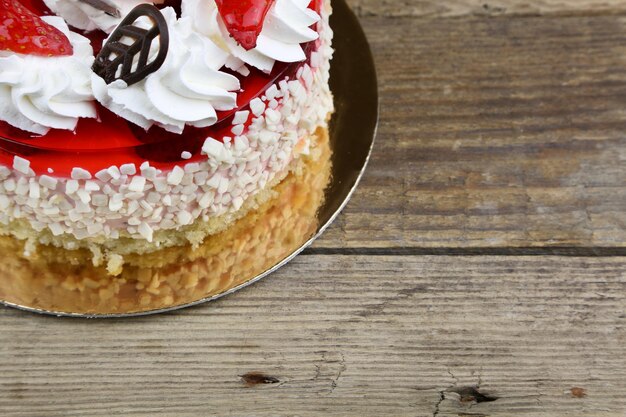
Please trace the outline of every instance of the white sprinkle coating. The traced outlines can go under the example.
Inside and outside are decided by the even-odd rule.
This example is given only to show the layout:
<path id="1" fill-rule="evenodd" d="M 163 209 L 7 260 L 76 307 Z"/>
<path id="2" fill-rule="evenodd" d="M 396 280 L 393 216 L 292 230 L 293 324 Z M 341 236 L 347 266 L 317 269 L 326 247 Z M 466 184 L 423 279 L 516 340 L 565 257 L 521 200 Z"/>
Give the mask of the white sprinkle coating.
<path id="1" fill-rule="evenodd" d="M 114 166 L 98 171 L 93 179 L 91 173 L 80 167 L 73 168 L 70 178 L 56 178 L 46 175 L 36 176 L 26 158 L 14 157 L 13 168 L 0 166 L 0 224 L 8 225 L 11 221 L 21 218 L 29 220 L 36 230 L 49 229 L 54 236 L 69 234 L 78 239 L 93 237 L 117 238 L 123 234 L 153 242 L 155 231 L 179 228 L 193 223 L 197 219 L 207 219 L 240 209 L 247 200 L 286 170 L 292 160 L 310 149 L 308 138 L 318 126 L 326 126 L 326 117 L 332 109 L 332 97 L 328 89 L 329 60 L 332 52 L 329 46 L 331 32 L 327 26 L 326 19 L 322 19 L 320 32 L 322 43 L 311 59 L 313 65 L 300 67 L 298 79 L 283 79 L 265 91 L 263 99 L 257 98 L 250 102 L 249 109 L 236 112 L 232 121 L 233 138 L 223 138 L 223 142 L 207 137 L 202 148 L 203 160 L 161 171 L 151 166 L 147 160 L 138 167 L 132 163 Z M 181 158 L 192 156 L 190 152 L 181 152 Z"/>
<path id="2" fill-rule="evenodd" d="M 92 178 L 90 172 L 84 169 L 77 167 L 76 167 L 72 169 L 71 174 L 71 178 L 75 180 L 87 180 Z"/>
<path id="3" fill-rule="evenodd" d="M 107 182 L 113 178 L 107 169 L 103 169 L 99 171 L 95 174 L 95 176 L 96 178 L 103 182 Z"/>
<path id="4" fill-rule="evenodd" d="M 234 116 L 232 122 L 233 125 L 245 124 L 249 118 L 250 112 L 251 111 L 245 110 L 242 111 L 237 111 Z"/>
<path id="5" fill-rule="evenodd" d="M 181 154 L 181 158 L 186 160 L 191 158 L 192 156 L 192 154 L 191 153 L 187 151 L 183 151 Z"/>
<path id="6" fill-rule="evenodd" d="M 52 222 L 54 223 L 49 224 L 49 228 L 53 234 L 53 235 L 58 236 L 62 234 L 63 234 L 64 231 L 62 226 L 58 223 L 56 222 Z"/>
<path id="7" fill-rule="evenodd" d="M 190 212 L 189 212 L 185 210 L 182 210 L 177 213 L 177 218 L 178 224 L 182 226 L 190 224 L 193 218 Z"/>
<path id="8" fill-rule="evenodd" d="M 48 188 L 50 190 L 55 190 L 57 186 L 58 182 L 58 180 L 52 177 L 46 175 L 42 175 L 39 179 L 39 184 L 44 187 Z"/>
<path id="9" fill-rule="evenodd" d="M 251 101 L 249 105 L 250 109 L 254 116 L 258 116 L 257 117 L 262 115 L 265 109 L 265 104 L 261 99 L 257 97 Z"/>
<path id="10" fill-rule="evenodd" d="M 123 164 L 120 168 L 120 170 L 121 174 L 126 175 L 134 175 L 136 172 L 136 168 L 135 164 L 131 163 L 127 164 Z"/>
<path id="11" fill-rule="evenodd" d="M 154 180 L 156 178 L 157 174 L 157 169 L 153 167 L 150 167 L 148 163 L 146 166 L 144 162 L 141 168 L 141 175 L 150 180 Z"/>
<path id="12" fill-rule="evenodd" d="M 8 178 L 10 179 L 5 180 L 3 184 L 4 187 L 7 192 L 14 192 L 16 189 L 16 181 L 12 178 Z"/>
<path id="13" fill-rule="evenodd" d="M 151 204 L 155 204 L 161 201 L 161 195 L 157 192 L 151 192 L 147 195 L 146 200 L 147 202 Z"/>
<path id="14" fill-rule="evenodd" d="M 136 192 L 143 192 L 146 182 L 146 178 L 141 176 L 134 176 L 128 186 L 128 190 Z"/>
<path id="15" fill-rule="evenodd" d="M 108 196 L 103 194 L 96 194 L 92 195 L 92 204 L 97 207 L 106 207 L 108 204 Z"/>
<path id="16" fill-rule="evenodd" d="M 234 125 L 231 130 L 231 131 L 235 136 L 239 136 L 243 134 L 245 127 L 243 124 L 237 124 L 239 125 Z"/>
<path id="17" fill-rule="evenodd" d="M 30 161 L 16 155 L 13 160 L 13 168 L 17 171 L 25 175 L 29 175 L 30 165 Z"/>
<path id="18" fill-rule="evenodd" d="M 107 170 L 111 178 L 117 180 L 120 178 L 121 178 L 121 174 L 120 169 L 116 166 L 112 166 L 107 169 Z"/>
<path id="19" fill-rule="evenodd" d="M 86 205 L 87 204 L 91 202 L 91 195 L 87 190 L 83 189 L 79 189 L 76 193 L 82 203 Z"/>
<path id="20" fill-rule="evenodd" d="M 39 199 L 41 194 L 40 193 L 40 188 L 37 182 L 30 182 L 29 187 L 29 198 L 34 199 Z"/>
<path id="21" fill-rule="evenodd" d="M 152 242 L 153 238 L 153 229 L 145 222 L 143 222 L 139 225 L 138 230 L 139 234 L 145 239 L 149 242 Z"/>
<path id="22" fill-rule="evenodd" d="M 243 198 L 238 196 L 232 200 L 233 205 L 235 210 L 239 210 L 243 204 L 244 201 Z"/>
<path id="23" fill-rule="evenodd" d="M 279 91 L 276 85 L 272 85 L 266 90 L 265 95 L 268 100 L 272 100 L 278 97 L 279 97 Z"/>
<path id="24" fill-rule="evenodd" d="M 184 169 L 185 173 L 189 174 L 191 173 L 195 173 L 201 170 L 202 168 L 199 163 L 194 163 L 189 163 L 184 166 Z"/>
<path id="25" fill-rule="evenodd" d="M 322 64 L 323 59 L 320 53 L 316 51 L 315 51 L 311 53 L 310 61 L 313 68 L 319 68 Z"/>
<path id="26" fill-rule="evenodd" d="M 172 170 L 167 176 L 167 183 L 172 185 L 176 185 L 180 184 L 183 178 L 185 173 L 183 169 L 179 166 L 175 166 Z"/>
<path id="27" fill-rule="evenodd" d="M 89 180 L 85 182 L 85 190 L 89 192 L 99 191 L 100 190 L 100 186 L 94 181 Z"/>
<path id="28" fill-rule="evenodd" d="M 124 197 L 118 194 L 113 196 L 113 198 L 110 198 L 108 207 L 110 211 L 115 212 L 116 212 L 122 209 L 124 205 L 123 198 Z M 119 195 L 120 197 L 118 198 L 114 198 Z"/>
<path id="29" fill-rule="evenodd" d="M 17 181 L 16 189 L 15 187 L 15 193 L 21 196 L 26 196 L 29 192 L 29 182 L 23 177 Z"/>
<path id="30" fill-rule="evenodd" d="M 276 124 L 280 123 L 282 117 L 281 113 L 277 111 L 270 108 L 265 112 L 265 118 L 267 123 L 276 125 Z"/>
<path id="31" fill-rule="evenodd" d="M 66 194 L 72 194 L 76 192 L 79 188 L 79 184 L 78 181 L 74 180 L 68 180 L 66 183 L 65 190 Z"/>
<path id="32" fill-rule="evenodd" d="M 220 159 L 224 149 L 223 143 L 213 138 L 209 137 L 205 140 L 202 148 L 202 152 L 208 156 L 214 159 L 218 160 Z"/>
<path id="33" fill-rule="evenodd" d="M 314 75 L 312 71 L 310 66 L 306 63 L 303 68 L 303 71 L 301 77 L 304 82 L 306 88 L 309 89 L 312 87 L 314 79 Z"/>
<path id="34" fill-rule="evenodd" d="M 237 136 L 234 143 L 235 151 L 238 152 L 243 153 L 244 150 L 248 149 L 250 145 L 248 140 L 246 136 Z"/>

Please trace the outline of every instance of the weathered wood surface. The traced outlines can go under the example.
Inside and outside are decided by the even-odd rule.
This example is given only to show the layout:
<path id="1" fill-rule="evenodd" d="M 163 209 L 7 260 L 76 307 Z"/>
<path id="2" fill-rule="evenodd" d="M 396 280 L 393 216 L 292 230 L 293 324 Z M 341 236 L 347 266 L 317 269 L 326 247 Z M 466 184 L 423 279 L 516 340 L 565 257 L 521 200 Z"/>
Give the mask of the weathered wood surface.
<path id="1" fill-rule="evenodd" d="M 315 416 L 533 416 L 572 416 L 625 415 L 626 403 L 626 258 L 329 256 L 302 256 L 272 277 L 215 303 L 171 314 L 128 320 L 96 321 L 48 318 L 0 308 L 0 407 L 3 416 L 156 416 Z"/>
<path id="2" fill-rule="evenodd" d="M 617 15 L 626 13 L 626 4 L 620 0 L 497 0 L 493 1 L 477 0 L 372 0 L 347 0 L 358 16 L 419 17 L 433 18 L 444 17 L 475 16 L 550 16 L 554 15 L 558 16 L 610 14 Z"/>
<path id="3" fill-rule="evenodd" d="M 371 162 L 360 188 L 336 225 L 318 243 L 318 247 L 525 247 L 529 246 L 626 247 L 626 20 L 616 15 L 503 18 L 472 17 L 448 19 L 368 17 L 362 19 L 373 49 L 379 73 L 381 100 L 381 114 L 379 132 Z M 381 7 L 410 2 L 380 2 Z"/>
<path id="4" fill-rule="evenodd" d="M 415 256 L 421 253 L 520 253 L 533 246 L 535 254 L 549 253 L 548 246 L 566 247 L 561 253 L 597 254 L 622 253 L 626 245 L 626 40 L 626 3 L 616 0 L 507 0 L 483 2 L 467 0 L 349 0 L 361 17 L 373 48 L 379 71 L 382 108 L 380 132 L 371 165 L 358 192 L 337 222 L 310 251 L 270 278 L 215 303 L 171 314 L 131 320 L 92 321 L 46 318 L 0 308 L 0 416 L 321 416 L 626 416 L 626 257 Z"/>

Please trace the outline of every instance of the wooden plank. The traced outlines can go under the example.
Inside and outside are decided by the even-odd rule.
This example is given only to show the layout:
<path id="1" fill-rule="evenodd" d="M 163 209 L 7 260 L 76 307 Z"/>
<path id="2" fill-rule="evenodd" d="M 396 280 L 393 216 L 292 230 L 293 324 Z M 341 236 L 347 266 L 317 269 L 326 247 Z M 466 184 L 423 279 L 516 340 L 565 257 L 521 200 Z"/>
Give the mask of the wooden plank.
<path id="1" fill-rule="evenodd" d="M 319 241 L 316 247 L 490 247 L 565 246 L 626 247 L 626 44 L 625 20 L 614 16 L 589 17 L 502 19 L 462 18 L 451 20 L 405 19 L 370 17 L 362 19 L 373 48 L 379 73 L 381 100 L 381 115 L 379 133 L 371 163 L 361 185 L 342 217 Z"/>
<path id="2" fill-rule="evenodd" d="M 572 416 L 623 415 L 626 411 L 626 258 L 498 257 L 302 256 L 270 278 L 218 302 L 171 314 L 124 320 L 85 320 L 42 317 L 0 308 L 0 408 L 3 416 L 145 416 L 149 415 L 290 416 L 456 416 L 460 415 L 521 416 L 565 415 Z"/>
<path id="3" fill-rule="evenodd" d="M 469 16 L 498 16 L 575 15 L 622 14 L 626 12 L 626 4 L 620 0 L 499 0 L 495 1 L 473 0 L 448 0 L 444 1 L 436 0 L 387 1 L 373 0 L 348 0 L 348 2 L 359 16 L 415 17 L 428 18 Z"/>

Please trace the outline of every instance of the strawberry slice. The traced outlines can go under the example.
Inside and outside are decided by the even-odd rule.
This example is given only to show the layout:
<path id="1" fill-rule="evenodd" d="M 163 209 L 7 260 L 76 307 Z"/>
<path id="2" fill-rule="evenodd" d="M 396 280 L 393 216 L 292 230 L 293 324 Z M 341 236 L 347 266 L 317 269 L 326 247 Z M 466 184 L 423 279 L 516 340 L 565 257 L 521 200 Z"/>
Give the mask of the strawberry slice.
<path id="1" fill-rule="evenodd" d="M 245 50 L 255 49 L 258 37 L 262 30 L 265 18 L 270 8 L 275 0 L 216 0 L 219 13 L 223 20 L 229 33 Z"/>
<path id="2" fill-rule="evenodd" d="M 19 53 L 46 56 L 57 56 L 72 55 L 73 49 L 69 39 L 59 30 L 45 22 L 38 16 L 29 10 L 16 0 L 0 0 L 0 51 L 10 51 Z"/>

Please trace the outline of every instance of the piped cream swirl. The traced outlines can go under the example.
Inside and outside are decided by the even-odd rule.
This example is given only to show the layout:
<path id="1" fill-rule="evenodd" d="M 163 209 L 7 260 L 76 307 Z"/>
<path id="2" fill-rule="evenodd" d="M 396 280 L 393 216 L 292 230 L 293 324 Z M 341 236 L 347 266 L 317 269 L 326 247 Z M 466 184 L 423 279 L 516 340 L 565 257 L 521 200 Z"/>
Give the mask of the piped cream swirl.
<path id="1" fill-rule="evenodd" d="M 121 19 L 129 13 L 136 6 L 143 3 L 158 3 L 161 1 L 139 0 L 109 0 L 120 12 L 120 17 L 113 17 L 85 2 L 74 0 L 44 0 L 44 2 L 54 13 L 63 18 L 71 25 L 79 29 L 87 31 L 91 31 L 99 29 L 109 33 L 120 23 Z"/>
<path id="2" fill-rule="evenodd" d="M 0 119 L 22 130 L 41 135 L 46 134 L 51 128 L 73 130 L 78 122 L 79 118 L 96 118 L 96 111 L 91 90 L 90 76 L 91 72 L 90 68 L 94 60 L 91 46 L 88 39 L 70 31 L 63 18 L 48 16 L 41 19 L 65 33 L 72 45 L 74 53 L 70 56 L 45 57 L 4 52 L 0 52 Z"/>
<path id="3" fill-rule="evenodd" d="M 195 30 L 209 37 L 232 55 L 236 60 L 229 60 L 228 66 L 236 71 L 244 63 L 255 67 L 265 72 L 271 72 L 275 61 L 291 63 L 305 60 L 305 54 L 301 44 L 318 39 L 319 34 L 310 27 L 320 20 L 320 16 L 308 7 L 310 0 L 276 0 L 267 14 L 262 31 L 257 40 L 257 47 L 251 50 L 246 50 L 238 44 L 229 34 L 219 14 L 214 0 L 183 0 L 182 14 L 193 19 Z"/>
<path id="4" fill-rule="evenodd" d="M 217 121 L 216 111 L 232 110 L 236 105 L 236 92 L 240 87 L 238 78 L 220 71 L 228 59 L 228 54 L 217 46 L 208 38 L 193 32 L 191 22 L 186 18 L 177 19 L 174 10 L 168 7 L 162 10 L 169 28 L 169 50 L 165 61 L 161 67 L 138 83 L 128 86 L 123 81 L 119 80 L 107 85 L 103 79 L 96 74 L 92 74 L 92 84 L 94 96 L 103 105 L 122 117 L 146 129 L 156 125 L 175 133 L 182 133 L 186 124 L 198 127 L 210 126 Z M 156 54 L 158 48 L 153 48 L 152 54 Z"/>

